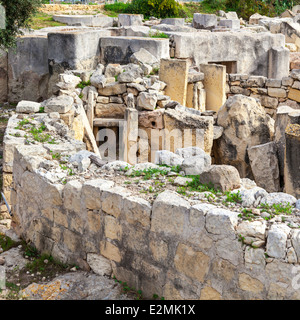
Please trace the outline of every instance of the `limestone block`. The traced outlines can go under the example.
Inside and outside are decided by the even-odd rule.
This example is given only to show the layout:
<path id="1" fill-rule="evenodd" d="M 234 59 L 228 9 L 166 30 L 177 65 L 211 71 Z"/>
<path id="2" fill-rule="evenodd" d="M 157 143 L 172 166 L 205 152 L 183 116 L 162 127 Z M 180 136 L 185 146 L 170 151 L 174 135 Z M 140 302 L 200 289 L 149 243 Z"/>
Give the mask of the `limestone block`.
<path id="1" fill-rule="evenodd" d="M 199 154 L 195 156 L 185 158 L 183 162 L 182 161 L 181 169 L 184 171 L 186 175 L 197 175 L 201 174 L 205 171 L 208 170 L 211 164 L 211 157 L 202 150 L 202 153 Z"/>
<path id="2" fill-rule="evenodd" d="M 236 30 L 240 29 L 240 21 L 236 19 L 222 19 L 221 21 L 220 19 L 219 25 L 230 29 Z"/>
<path id="3" fill-rule="evenodd" d="M 213 208 L 208 211 L 206 215 L 206 228 L 208 232 L 213 234 L 215 235 L 219 235 L 223 237 L 230 237 L 234 236 L 235 232 L 234 231 L 238 221 L 238 213 L 223 209 L 217 208 Z"/>
<path id="4" fill-rule="evenodd" d="M 214 289 L 214 288 L 206 286 L 201 291 L 200 300 L 222 300 L 222 298 L 219 292 Z"/>
<path id="5" fill-rule="evenodd" d="M 153 111 L 155 109 L 157 101 L 157 94 L 154 93 L 142 92 L 138 95 L 137 102 L 137 106 L 141 109 Z"/>
<path id="6" fill-rule="evenodd" d="M 160 64 L 159 79 L 167 84 L 167 86 L 165 90 L 165 94 L 173 100 L 178 102 L 181 104 L 185 105 L 186 101 L 187 90 L 188 72 L 188 64 L 187 60 L 173 59 L 161 59 Z"/>
<path id="7" fill-rule="evenodd" d="M 295 88 L 290 88 L 288 95 L 288 98 L 295 101 L 300 102 L 300 90 L 294 89 Z"/>
<path id="8" fill-rule="evenodd" d="M 175 267 L 178 271 L 183 273 L 187 276 L 191 278 L 195 279 L 200 282 L 203 282 L 204 278 L 208 272 L 210 260 L 209 256 L 208 256 L 203 253 L 199 251 L 195 251 L 190 247 L 184 244 L 180 243 L 177 248 L 176 254 L 174 260 Z"/>
<path id="9" fill-rule="evenodd" d="M 176 110 L 171 110 L 167 109 L 164 114 L 165 140 L 165 149 L 174 152 L 177 148 L 188 147 L 192 146 L 201 148 L 208 154 L 210 154 L 212 146 L 213 138 L 213 118 L 211 117 L 200 116 L 195 114 L 190 114 L 186 112 L 180 112 Z"/>
<path id="10" fill-rule="evenodd" d="M 116 83 L 109 83 L 103 88 L 99 88 L 98 91 L 99 95 L 108 96 L 117 95 L 125 93 L 127 90 L 126 84 Z"/>
<path id="11" fill-rule="evenodd" d="M 296 229 L 292 231 L 291 235 L 291 239 L 293 247 L 295 251 L 297 258 L 298 263 L 300 260 L 300 230 L 296 230 Z"/>
<path id="12" fill-rule="evenodd" d="M 172 235 L 182 237 L 185 224 L 185 218 L 187 214 L 188 210 L 190 206 L 188 202 L 179 197 L 176 193 L 170 191 L 166 191 L 158 195 L 158 196 L 154 202 L 152 210 L 152 216 L 151 231 L 156 232 L 161 232 L 167 235 Z"/>
<path id="13" fill-rule="evenodd" d="M 251 268 L 256 267 L 260 268 L 264 268 L 266 264 L 265 254 L 264 249 L 247 247 L 245 251 L 245 266 Z"/>
<path id="14" fill-rule="evenodd" d="M 98 274 L 98 275 L 102 276 L 106 275 L 107 276 L 111 276 L 112 270 L 111 264 L 109 260 L 100 255 L 92 253 L 88 253 L 87 256 L 87 262 L 89 266 L 90 266 L 94 273 Z"/>
<path id="15" fill-rule="evenodd" d="M 155 152 L 155 164 L 161 165 L 163 164 L 171 166 L 177 166 L 177 165 L 181 166 L 184 159 L 178 155 L 171 152 L 167 150 L 160 150 Z"/>
<path id="16" fill-rule="evenodd" d="M 213 29 L 217 24 L 217 16 L 213 14 L 208 14 L 194 13 L 193 18 L 193 27 L 197 29 Z"/>
<path id="17" fill-rule="evenodd" d="M 238 170 L 235 167 L 226 165 L 212 165 L 200 173 L 200 183 L 205 184 L 212 184 L 215 189 L 219 189 L 223 192 L 232 190 L 240 187 L 240 178 Z"/>
<path id="18" fill-rule="evenodd" d="M 160 111 L 162 110 L 156 110 L 158 111 L 148 112 L 140 112 L 138 116 L 139 116 L 139 127 L 142 127 L 156 129 L 162 129 L 164 128 L 163 117 L 163 112 Z"/>
<path id="19" fill-rule="evenodd" d="M 287 237 L 289 232 L 288 232 L 280 227 L 280 225 L 272 225 L 272 226 L 268 233 L 267 243 L 266 250 L 268 256 L 273 257 L 279 259 L 284 259 L 286 255 L 286 247 Z M 284 226 L 290 230 L 285 224 Z"/>
<path id="20" fill-rule="evenodd" d="M 119 217 L 123 209 L 123 200 L 126 195 L 130 195 L 130 193 L 127 189 L 120 187 L 115 187 L 102 191 L 101 196 L 101 202 L 102 210 L 106 213 L 114 216 L 115 217 Z"/>
<path id="21" fill-rule="evenodd" d="M 119 14 L 118 17 L 118 27 L 133 26 L 138 26 L 142 25 L 143 15 L 141 14 Z"/>
<path id="22" fill-rule="evenodd" d="M 275 192 L 279 191 L 280 187 L 280 183 L 279 168 L 278 164 L 276 144 L 274 142 L 270 142 L 265 144 L 251 147 L 247 149 L 251 167 L 255 180 L 256 184 L 264 189 L 268 192 Z"/>
<path id="23" fill-rule="evenodd" d="M 34 113 L 39 112 L 41 105 L 40 103 L 29 101 L 24 101 L 24 100 L 19 102 L 16 108 L 16 112 L 21 113 Z"/>
<path id="24" fill-rule="evenodd" d="M 64 206 L 67 210 L 76 212 L 77 213 L 81 213 L 81 196 L 82 184 L 77 180 L 73 180 L 68 182 L 65 186 L 64 191 L 63 189 Z"/>
<path id="25" fill-rule="evenodd" d="M 60 114 L 69 112 L 71 109 L 74 101 L 72 97 L 66 95 L 63 95 L 49 99 L 46 103 L 45 108 L 45 112 L 48 113 L 52 112 L 56 112 L 60 113 Z"/>
<path id="26" fill-rule="evenodd" d="M 113 240 L 118 240 L 120 241 L 122 237 L 122 228 L 118 220 L 115 218 L 111 216 L 108 215 L 104 217 L 104 231 L 105 237 L 106 237 Z"/>
<path id="27" fill-rule="evenodd" d="M 299 167 L 300 145 L 300 124 L 291 124 L 287 126 L 285 132 L 286 144 L 285 153 L 284 164 L 285 162 L 284 169 L 284 173 L 285 191 L 290 194 L 295 196 L 296 198 L 300 198 L 300 172 Z"/>
<path id="28" fill-rule="evenodd" d="M 293 205 L 296 203 L 297 199 L 293 196 L 290 194 L 285 193 L 281 192 L 277 192 L 273 193 L 270 193 L 264 196 L 261 200 L 261 204 L 265 203 L 271 206 L 274 204 L 280 204 L 284 205 L 289 204 Z"/>
<path id="29" fill-rule="evenodd" d="M 122 258 L 119 248 L 110 242 L 106 241 L 101 241 L 100 244 L 100 253 L 106 258 L 110 260 L 112 260 L 116 262 L 120 262 Z"/>
<path id="30" fill-rule="evenodd" d="M 226 67 L 221 65 L 213 64 L 201 64 L 200 69 L 204 74 L 204 79 L 203 84 L 206 91 L 206 110 L 211 110 L 218 111 L 223 104 L 225 103 L 226 99 L 226 94 L 225 90 L 226 86 Z"/>
<path id="31" fill-rule="evenodd" d="M 240 95 L 236 95 L 228 98 L 228 99 L 218 113 L 217 124 L 223 127 L 224 131 L 220 139 L 216 140 L 218 147 L 218 157 L 222 158 L 222 163 L 233 165 L 237 168 L 242 178 L 246 177 L 251 178 L 252 174 L 247 155 L 247 148 L 257 145 L 269 142 L 274 137 L 274 120 L 269 117 L 262 106 L 253 98 Z"/>
<path id="32" fill-rule="evenodd" d="M 266 224 L 265 221 L 254 221 L 250 222 L 248 221 L 244 221 L 238 225 L 236 230 L 237 230 L 238 235 L 242 236 L 245 243 L 251 245 L 255 243 L 256 245 L 259 244 L 259 246 L 263 245 L 265 241 Z"/>
<path id="33" fill-rule="evenodd" d="M 278 88 L 268 87 L 268 95 L 272 97 L 283 98 L 285 98 L 287 94 L 285 89 Z"/>
<path id="34" fill-rule="evenodd" d="M 101 179 L 94 179 L 96 180 L 92 180 L 85 182 L 82 188 L 82 195 L 85 202 L 85 204 L 86 208 L 94 210 L 100 210 L 101 208 L 101 200 L 100 198 L 102 190 L 105 190 L 109 188 L 112 188 L 114 184 L 112 181 L 109 181 Z"/>
<path id="35" fill-rule="evenodd" d="M 133 197 L 128 197 L 124 198 L 124 204 L 123 211 L 126 219 L 128 223 L 135 225 L 140 225 L 149 230 L 150 226 L 151 206 L 149 202 L 143 199 L 137 197 L 131 196 Z"/>
<path id="36" fill-rule="evenodd" d="M 239 276 L 239 286 L 242 290 L 256 294 L 261 293 L 264 289 L 264 284 L 260 281 L 257 279 L 256 279 L 245 273 L 241 273 Z"/>
<path id="37" fill-rule="evenodd" d="M 103 104 L 101 103 L 97 103 L 95 107 L 95 117 L 102 118 L 117 118 L 121 119 L 124 118 L 126 106 L 124 104 L 114 103 Z"/>

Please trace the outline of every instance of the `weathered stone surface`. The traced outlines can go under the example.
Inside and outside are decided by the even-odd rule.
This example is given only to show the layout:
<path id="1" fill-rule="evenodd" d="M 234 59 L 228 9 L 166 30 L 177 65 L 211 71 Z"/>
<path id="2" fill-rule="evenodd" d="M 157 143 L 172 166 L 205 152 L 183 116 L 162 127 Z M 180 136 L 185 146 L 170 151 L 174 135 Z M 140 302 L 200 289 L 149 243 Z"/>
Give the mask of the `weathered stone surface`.
<path id="1" fill-rule="evenodd" d="M 235 235 L 234 230 L 237 225 L 238 218 L 237 217 L 238 214 L 235 212 L 231 212 L 231 211 L 219 208 L 214 209 L 214 208 L 210 210 L 209 210 L 206 215 L 206 228 L 208 232 L 213 234 L 215 235 L 219 235 L 223 237 L 232 237 Z"/>
<path id="2" fill-rule="evenodd" d="M 286 244 L 287 238 L 290 228 L 289 229 L 286 225 L 282 225 L 287 228 L 282 228 L 281 225 L 273 225 L 269 231 L 268 234 L 266 251 L 268 255 L 268 256 L 273 257 L 279 259 L 284 259 L 286 255 Z"/>
<path id="3" fill-rule="evenodd" d="M 217 121 L 218 125 L 222 126 L 224 130 L 222 137 L 217 140 L 219 162 L 235 166 L 238 170 L 242 178 L 247 177 L 251 178 L 252 174 L 247 155 L 247 148 L 257 145 L 269 142 L 273 138 L 274 132 L 274 120 L 269 117 L 265 112 L 264 108 L 253 98 L 240 95 L 236 95 L 230 97 L 219 111 Z"/>
<path id="4" fill-rule="evenodd" d="M 288 203 L 292 205 L 296 203 L 297 199 L 293 196 L 292 195 L 281 192 L 276 192 L 274 193 L 269 193 L 269 194 L 262 198 L 261 203 L 263 203 L 267 204 L 271 206 L 274 204 L 280 204 L 284 205 L 288 204 Z"/>
<path id="5" fill-rule="evenodd" d="M 39 112 L 41 105 L 40 103 L 29 101 L 20 101 L 17 106 L 16 108 L 16 112 L 21 113 L 34 113 Z"/>
<path id="6" fill-rule="evenodd" d="M 105 276 L 110 276 L 112 272 L 112 269 L 110 261 L 102 256 L 97 254 L 92 253 L 88 253 L 87 256 L 87 262 L 95 274 L 102 276 L 107 275 Z"/>
<path id="7" fill-rule="evenodd" d="M 161 165 L 163 164 L 171 166 L 177 166 L 177 165 L 181 166 L 184 160 L 183 158 L 178 155 L 166 150 L 158 150 L 160 151 L 156 151 L 155 158 L 155 164 Z"/>
<path id="8" fill-rule="evenodd" d="M 237 226 L 237 234 L 243 238 L 243 242 L 250 245 L 258 244 L 259 242 L 259 246 L 263 245 L 265 241 L 266 224 L 265 221 L 254 221 L 250 222 L 248 221 L 244 221 Z"/>
<path id="9" fill-rule="evenodd" d="M 45 105 L 45 112 L 49 113 L 51 112 L 66 113 L 70 111 L 72 107 L 74 101 L 72 97 L 65 95 L 60 95 L 62 96 L 54 97 L 52 98 L 47 101 Z"/>
<path id="10" fill-rule="evenodd" d="M 140 50 L 134 53 L 133 54 L 130 58 L 130 62 L 141 65 L 145 65 L 146 64 L 151 66 L 156 65 L 160 64 L 159 63 L 158 59 L 148 51 L 146 49 L 142 48 Z"/>
<path id="11" fill-rule="evenodd" d="M 163 113 L 161 110 L 156 110 L 152 112 L 140 112 L 139 115 L 139 127 L 149 128 L 156 129 L 162 129 L 164 128 Z"/>
<path id="12" fill-rule="evenodd" d="M 186 175 L 198 175 L 209 169 L 209 168 L 211 164 L 211 157 L 206 153 L 202 150 L 202 151 L 201 155 L 198 151 L 198 155 L 190 157 L 185 158 L 182 163 L 181 167 L 183 171 L 184 171 Z"/>
<path id="13" fill-rule="evenodd" d="M 153 111 L 155 109 L 157 101 L 157 95 L 146 92 L 141 92 L 138 97 L 137 100 L 137 106 L 142 109 Z"/>
<path id="14" fill-rule="evenodd" d="M 217 16 L 213 14 L 207 14 L 195 13 L 193 17 L 193 27 L 197 29 L 213 29 L 217 24 Z"/>
<path id="15" fill-rule="evenodd" d="M 188 202 L 179 197 L 177 193 L 169 191 L 164 192 L 159 194 L 154 202 L 152 210 L 152 217 L 151 230 L 155 232 L 161 232 L 168 235 L 182 236 L 184 228 L 186 215 L 190 206 Z"/>
<path id="16" fill-rule="evenodd" d="M 30 285 L 22 291 L 22 297 L 32 300 L 109 300 L 119 300 L 121 296 L 121 287 L 115 283 L 115 281 L 106 277 L 97 275 L 92 275 L 86 276 L 85 272 L 78 271 L 78 272 L 68 273 L 55 278 L 50 282 L 46 284 L 38 284 L 34 283 Z"/>
<path id="17" fill-rule="evenodd" d="M 136 197 L 131 196 L 133 197 L 124 198 L 124 206 L 123 211 L 125 215 L 126 220 L 130 223 L 136 225 L 140 225 L 147 229 L 151 228 L 150 227 L 150 218 L 152 209 L 150 203 L 147 201 L 143 199 Z"/>
<path id="18" fill-rule="evenodd" d="M 123 104 L 115 103 L 111 103 L 105 104 L 97 103 L 95 107 L 95 116 L 101 118 L 117 118 L 122 119 L 124 118 L 126 106 Z"/>
<path id="19" fill-rule="evenodd" d="M 112 188 L 115 184 L 111 181 L 109 181 L 101 179 L 94 179 L 96 180 L 91 180 L 84 183 L 82 190 L 83 197 L 87 208 L 93 210 L 100 210 L 101 208 L 101 203 L 100 198 L 101 192 L 102 190 L 106 190 L 108 188 Z"/>
<path id="20" fill-rule="evenodd" d="M 280 183 L 279 168 L 278 164 L 276 144 L 274 142 L 270 142 L 265 144 L 251 147 L 247 149 L 251 167 L 252 172 L 254 176 L 256 184 L 264 189 L 268 192 L 275 192 L 279 191 L 280 187 Z"/>
<path id="21" fill-rule="evenodd" d="M 186 276 L 192 277 L 198 281 L 203 282 L 205 276 L 208 271 L 210 259 L 210 257 L 199 251 L 194 251 L 192 248 L 180 243 L 177 248 L 176 254 L 174 259 L 174 263 L 176 268 L 179 272 L 183 272 Z"/>
<path id="22" fill-rule="evenodd" d="M 285 191 L 290 194 L 300 199 L 300 173 L 299 166 L 300 144 L 300 124 L 293 124 L 289 124 L 285 130 L 286 145 L 285 152 L 284 173 Z M 296 121 L 300 123 L 300 113 L 295 114 L 295 120 L 292 120 L 293 122 Z M 292 113 L 288 115 L 291 117 Z"/>
<path id="23" fill-rule="evenodd" d="M 245 251 L 245 263 L 246 267 L 252 268 L 255 267 L 260 268 L 264 268 L 266 264 L 265 258 L 265 254 L 264 249 L 247 247 Z"/>
<path id="24" fill-rule="evenodd" d="M 213 118 L 211 117 L 200 116 L 195 114 L 190 113 L 181 111 L 166 109 L 164 115 L 164 126 L 166 130 L 166 134 L 165 139 L 167 147 L 170 146 L 170 151 L 173 152 L 179 148 L 192 146 L 201 148 L 208 154 L 210 154 L 212 146 L 213 140 Z M 171 136 L 174 140 L 173 146 L 171 143 Z"/>
<path id="25" fill-rule="evenodd" d="M 105 73 L 104 74 L 106 78 L 114 77 L 119 75 L 122 71 L 123 70 L 121 65 L 119 64 L 108 64 L 105 69 Z"/>
<path id="26" fill-rule="evenodd" d="M 159 79 L 167 84 L 166 91 L 165 89 L 165 94 L 173 100 L 178 102 L 185 106 L 186 102 L 187 90 L 188 72 L 188 64 L 186 60 L 174 59 L 162 59 L 160 62 Z"/>
<path id="27" fill-rule="evenodd" d="M 257 293 L 261 293 L 263 291 L 264 287 L 263 283 L 257 279 L 254 278 L 247 274 L 243 273 L 242 272 L 239 276 L 239 286 L 242 290 L 257 294 Z"/>
<path id="28" fill-rule="evenodd" d="M 107 84 L 104 88 L 100 88 L 98 89 L 98 93 L 101 95 L 108 96 L 117 95 L 125 93 L 127 90 L 126 84 L 116 83 L 109 83 L 111 84 Z"/>
<path id="29" fill-rule="evenodd" d="M 118 26 L 138 26 L 142 25 L 143 15 L 141 14 L 119 14 L 118 17 Z"/>
<path id="30" fill-rule="evenodd" d="M 91 85 L 97 88 L 103 88 L 105 86 L 106 82 L 106 78 L 103 74 L 104 66 L 101 65 L 101 67 L 97 68 L 95 72 L 92 75 L 90 79 Z"/>
<path id="31" fill-rule="evenodd" d="M 223 192 L 232 190 L 240 187 L 240 178 L 238 170 L 235 167 L 226 165 L 212 165 L 205 170 L 200 173 L 200 183 L 205 184 L 212 184 L 215 189 L 219 189 Z"/>

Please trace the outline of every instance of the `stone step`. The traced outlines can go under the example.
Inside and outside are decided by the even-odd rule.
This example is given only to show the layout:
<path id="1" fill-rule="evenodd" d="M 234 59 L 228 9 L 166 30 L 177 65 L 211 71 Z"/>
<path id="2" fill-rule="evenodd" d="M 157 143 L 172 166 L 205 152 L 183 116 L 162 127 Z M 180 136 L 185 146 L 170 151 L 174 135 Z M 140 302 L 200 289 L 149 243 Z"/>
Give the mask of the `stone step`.
<path id="1" fill-rule="evenodd" d="M 120 119 L 116 119 L 106 118 L 108 119 L 102 118 L 95 118 L 93 122 L 94 127 L 116 127 L 120 126 L 120 122 L 124 122 L 126 120 Z"/>

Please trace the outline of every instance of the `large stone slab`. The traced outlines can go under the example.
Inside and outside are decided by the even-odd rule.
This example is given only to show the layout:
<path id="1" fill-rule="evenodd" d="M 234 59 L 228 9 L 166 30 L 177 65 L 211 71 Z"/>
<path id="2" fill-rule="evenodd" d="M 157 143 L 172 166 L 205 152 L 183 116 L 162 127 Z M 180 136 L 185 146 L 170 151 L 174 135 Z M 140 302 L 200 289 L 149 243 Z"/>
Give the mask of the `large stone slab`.
<path id="1" fill-rule="evenodd" d="M 100 55 L 101 63 L 107 64 L 110 63 L 115 63 L 126 64 L 130 62 L 130 58 L 132 54 L 138 51 L 142 48 L 146 49 L 148 51 L 159 60 L 162 58 L 169 58 L 169 39 L 158 39 L 143 37 L 102 37 L 100 41 Z"/>
<path id="2" fill-rule="evenodd" d="M 269 192 L 276 192 L 280 190 L 280 181 L 278 161 L 276 145 L 273 141 L 268 143 L 251 147 L 247 149 L 250 161 L 251 169 L 255 179 L 256 184 L 264 189 Z"/>
<path id="3" fill-rule="evenodd" d="M 187 86 L 188 74 L 188 62 L 184 60 L 174 59 L 162 59 L 160 63 L 159 79 L 167 84 L 167 86 L 165 90 L 165 94 L 169 96 L 173 100 L 178 102 L 184 105 L 186 104 Z"/>

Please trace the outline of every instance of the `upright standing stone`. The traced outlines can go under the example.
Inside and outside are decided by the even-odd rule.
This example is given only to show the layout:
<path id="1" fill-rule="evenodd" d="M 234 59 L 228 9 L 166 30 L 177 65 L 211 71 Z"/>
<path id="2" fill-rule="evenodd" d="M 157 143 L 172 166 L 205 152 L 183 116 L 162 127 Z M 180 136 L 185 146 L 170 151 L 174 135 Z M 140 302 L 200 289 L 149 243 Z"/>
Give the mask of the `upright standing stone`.
<path id="1" fill-rule="evenodd" d="M 250 161 L 251 168 L 257 185 L 263 188 L 268 192 L 278 192 L 280 188 L 279 169 L 276 149 L 276 145 L 273 141 L 265 144 L 255 146 L 248 148 L 248 154 Z"/>
<path id="2" fill-rule="evenodd" d="M 213 29 L 217 24 L 217 16 L 213 14 L 208 14 L 194 13 L 193 20 L 193 27 L 197 29 Z"/>
<path id="3" fill-rule="evenodd" d="M 159 75 L 159 79 L 167 84 L 167 86 L 165 90 L 165 94 L 173 100 L 178 102 L 183 105 L 187 104 L 186 103 L 187 88 L 188 74 L 188 61 L 180 59 L 161 59 Z"/>
<path id="4" fill-rule="evenodd" d="M 286 144 L 285 159 L 284 172 L 285 192 L 293 195 L 297 198 L 300 198 L 300 160 L 299 162 L 300 156 L 300 124 L 289 124 L 285 130 Z"/>
<path id="5" fill-rule="evenodd" d="M 218 111 L 223 104 L 225 103 L 226 99 L 226 67 L 221 65 L 213 64 L 201 64 L 200 67 L 201 70 L 204 74 L 204 88 L 206 91 L 206 110 L 211 110 Z"/>

